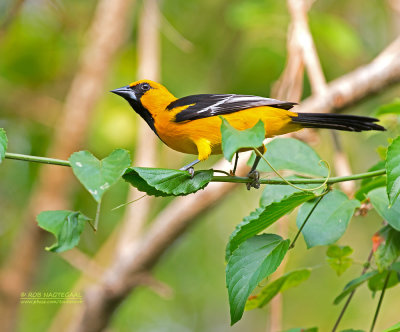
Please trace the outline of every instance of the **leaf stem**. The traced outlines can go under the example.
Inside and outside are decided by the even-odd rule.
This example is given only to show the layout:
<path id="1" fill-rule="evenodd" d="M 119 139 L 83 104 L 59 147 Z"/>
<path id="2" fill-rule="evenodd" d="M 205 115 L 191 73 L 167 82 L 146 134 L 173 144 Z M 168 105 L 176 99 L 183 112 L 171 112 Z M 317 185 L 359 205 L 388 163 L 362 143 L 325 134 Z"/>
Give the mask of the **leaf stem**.
<path id="1" fill-rule="evenodd" d="M 97 205 L 96 214 L 94 224 L 94 230 L 97 231 L 98 227 L 99 220 L 101 207 L 101 198 Z"/>
<path id="2" fill-rule="evenodd" d="M 384 296 L 389 280 L 391 272 L 390 268 L 389 268 L 382 290 L 378 303 L 373 320 L 371 325 L 370 332 L 373 332 L 373 330 L 375 326 L 380 309 Z"/>
<path id="3" fill-rule="evenodd" d="M 69 162 L 69 161 L 51 158 L 27 155 L 12 153 L 6 152 L 5 154 L 5 158 L 7 159 L 11 159 L 24 161 L 41 163 L 48 164 L 63 166 L 67 166 L 69 167 L 71 166 Z"/>
<path id="4" fill-rule="evenodd" d="M 306 224 L 306 223 L 322 199 L 329 191 L 330 190 L 326 190 L 323 194 L 320 195 L 312 208 L 305 219 L 303 223 L 299 229 L 292 242 L 289 247 L 289 249 L 293 249 L 298 238 Z"/>
<path id="5" fill-rule="evenodd" d="M 352 298 L 354 298 L 353 297 L 356 290 L 355 288 L 350 294 L 347 299 L 345 304 L 342 309 L 337 320 L 336 321 L 334 326 L 332 330 L 332 332 L 335 332 L 337 329 L 342 318 L 343 318 L 344 314 L 348 307 Z M 367 262 L 367 264 L 364 264 L 364 267 L 362 271 L 361 276 L 365 274 L 367 271 L 370 265 L 371 260 L 373 256 L 373 250 L 371 250 L 368 257 Z"/>

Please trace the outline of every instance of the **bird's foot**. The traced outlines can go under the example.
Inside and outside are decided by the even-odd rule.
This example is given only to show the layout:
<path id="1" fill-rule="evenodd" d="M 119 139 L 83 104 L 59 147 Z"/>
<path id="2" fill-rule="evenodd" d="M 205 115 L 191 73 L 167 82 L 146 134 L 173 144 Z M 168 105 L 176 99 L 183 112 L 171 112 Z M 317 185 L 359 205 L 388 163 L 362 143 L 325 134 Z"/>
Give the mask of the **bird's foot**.
<path id="1" fill-rule="evenodd" d="M 189 167 L 187 170 L 191 177 L 192 180 L 194 176 L 194 172 L 195 172 L 193 167 Z"/>
<path id="2" fill-rule="evenodd" d="M 247 190 L 250 190 L 253 186 L 253 188 L 258 189 L 260 188 L 260 180 L 259 182 L 260 177 L 260 173 L 256 170 L 249 172 L 247 176 L 248 177 L 254 181 L 247 183 L 246 182 L 246 186 Z"/>

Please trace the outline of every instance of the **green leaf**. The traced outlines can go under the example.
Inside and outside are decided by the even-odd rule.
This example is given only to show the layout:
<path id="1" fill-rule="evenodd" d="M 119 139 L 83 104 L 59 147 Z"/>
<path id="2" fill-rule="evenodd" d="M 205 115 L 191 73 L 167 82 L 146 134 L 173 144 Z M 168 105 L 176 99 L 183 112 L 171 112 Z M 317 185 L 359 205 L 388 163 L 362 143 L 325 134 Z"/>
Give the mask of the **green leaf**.
<path id="1" fill-rule="evenodd" d="M 334 304 L 338 304 L 349 294 L 354 290 L 367 281 L 373 277 L 378 274 L 378 271 L 371 271 L 351 281 L 346 285 L 341 293 L 335 298 L 334 303 Z"/>
<path id="2" fill-rule="evenodd" d="M 192 179 L 190 175 L 187 171 L 183 171 L 167 169 L 144 168 L 140 167 L 133 167 L 128 169 L 123 176 L 124 180 L 128 182 L 140 191 L 145 192 L 149 195 L 158 196 L 181 196 L 190 194 L 206 187 L 211 180 L 213 175 L 213 170 L 196 171 Z"/>
<path id="3" fill-rule="evenodd" d="M 395 98 L 392 102 L 381 106 L 374 112 L 375 114 L 375 116 L 379 116 L 387 114 L 393 114 L 400 115 L 400 98 Z"/>
<path id="4" fill-rule="evenodd" d="M 387 152 L 386 162 L 387 180 L 387 194 L 389 199 L 390 205 L 393 205 L 400 193 L 400 136 L 393 140 L 393 141 L 389 146 Z"/>
<path id="5" fill-rule="evenodd" d="M 320 165 L 321 158 L 318 155 L 310 146 L 298 140 L 291 138 L 278 138 L 273 140 L 266 145 L 267 150 L 264 156 L 272 165 L 276 170 L 291 170 L 299 173 L 325 177 L 328 175 L 328 171 L 326 167 Z M 273 170 L 262 160 L 261 160 L 257 169 L 263 172 L 272 172 Z M 252 165 L 254 161 L 254 153 L 247 164 Z"/>
<path id="6" fill-rule="evenodd" d="M 228 290 L 231 319 L 231 325 L 235 324 L 242 317 L 247 299 L 258 283 L 275 271 L 283 259 L 289 247 L 289 240 L 283 240 L 280 236 L 273 234 L 262 234 L 248 239 L 239 246 L 232 254 L 227 264 L 226 271 L 226 283 Z"/>
<path id="7" fill-rule="evenodd" d="M 388 270 L 387 272 L 387 270 L 380 273 L 368 280 L 368 288 L 374 293 L 383 289 L 384 284 L 387 277 Z M 390 288 L 396 286 L 399 282 L 399 276 L 398 272 L 394 271 L 390 271 L 390 274 L 388 282 L 386 288 Z"/>
<path id="8" fill-rule="evenodd" d="M 361 205 L 358 200 L 349 200 L 347 196 L 342 192 L 337 190 L 332 190 L 322 198 L 322 199 L 311 215 L 302 231 L 306 243 L 308 248 L 320 245 L 327 245 L 336 242 L 344 233 L 350 220 L 353 215 L 355 209 Z M 305 219 L 315 204 L 315 200 L 304 203 L 300 208 L 297 217 L 297 227 L 301 227 Z"/>
<path id="9" fill-rule="evenodd" d="M 6 134 L 5 130 L 2 128 L 0 128 L 0 163 L 1 163 L 5 156 L 5 153 L 7 149 L 8 140 Z"/>
<path id="10" fill-rule="evenodd" d="M 57 242 L 51 246 L 46 248 L 46 250 L 56 252 L 62 252 L 70 249 L 76 246 L 79 242 L 81 233 L 82 233 L 85 223 L 91 219 L 79 212 L 63 210 L 56 210 L 54 211 L 45 211 L 40 213 L 37 217 L 38 225 L 43 229 L 53 234 L 56 238 Z"/>
<path id="11" fill-rule="evenodd" d="M 400 322 L 383 331 L 384 332 L 399 332 L 400 330 Z"/>
<path id="12" fill-rule="evenodd" d="M 353 251 L 353 249 L 348 246 L 344 246 L 332 245 L 330 246 L 329 246 L 326 253 L 327 257 L 326 259 L 328 263 L 336 272 L 338 276 L 342 275 L 352 264 L 354 260 L 348 257 Z"/>
<path id="13" fill-rule="evenodd" d="M 257 234 L 274 223 L 283 216 L 288 213 L 301 204 L 315 197 L 315 195 L 309 192 L 298 192 L 291 195 L 292 196 L 284 197 L 280 202 L 274 202 L 267 206 L 261 207 L 252 212 L 250 215 L 245 217 L 241 223 L 237 225 L 234 231 L 231 235 L 226 250 L 226 260 L 228 260 L 230 255 L 239 247 L 239 245 L 247 239 Z"/>
<path id="14" fill-rule="evenodd" d="M 355 194 L 355 198 L 361 201 L 365 200 L 367 197 L 369 192 L 377 188 L 384 187 L 386 187 L 387 179 L 386 181 L 386 176 L 380 176 L 375 178 L 363 185 L 361 187 Z"/>
<path id="15" fill-rule="evenodd" d="M 375 262 L 377 266 L 379 271 L 381 272 L 387 269 L 396 261 L 400 254 L 400 232 L 391 227 L 392 226 L 387 225 L 379 231 L 378 235 L 382 240 L 377 249 L 375 250 L 374 255 Z"/>
<path id="16" fill-rule="evenodd" d="M 131 163 L 129 152 L 127 150 L 119 149 L 115 149 L 110 155 L 100 161 L 88 151 L 80 151 L 72 154 L 69 159 L 72 168 L 75 175 L 78 179 L 94 198 L 99 203 L 105 191 L 111 187 L 124 173 Z"/>
<path id="17" fill-rule="evenodd" d="M 379 188 L 369 191 L 368 196 L 373 206 L 382 218 L 386 220 L 390 225 L 398 231 L 400 231 L 400 202 L 398 199 L 389 209 L 389 201 L 386 192 L 385 188 Z"/>
<path id="18" fill-rule="evenodd" d="M 265 138 L 265 131 L 264 124 L 260 119 L 255 126 L 249 129 L 243 130 L 238 130 L 231 126 L 227 120 L 221 116 L 222 121 L 221 126 L 222 144 L 222 148 L 225 159 L 231 161 L 234 154 L 239 150 L 243 148 L 257 148 L 263 145 L 263 141 Z"/>
<path id="19" fill-rule="evenodd" d="M 267 185 L 263 191 L 262 195 L 260 199 L 260 206 L 266 206 L 271 204 L 274 202 L 278 202 L 288 197 L 297 192 L 302 192 L 302 191 L 286 184 L 281 184 L 277 185 Z M 314 188 L 318 186 L 318 184 L 302 184 L 300 185 L 296 185 L 304 189 L 310 189 Z M 289 181 L 296 180 L 300 180 L 305 178 L 296 176 L 290 176 L 284 178 Z"/>
<path id="20" fill-rule="evenodd" d="M 263 288 L 259 294 L 252 298 L 247 301 L 245 308 L 245 310 L 251 310 L 256 308 L 260 308 L 264 306 L 270 302 L 279 292 L 282 292 L 290 288 L 297 286 L 304 281 L 308 279 L 311 273 L 311 269 L 304 269 L 292 271 L 288 273 L 268 284 Z"/>

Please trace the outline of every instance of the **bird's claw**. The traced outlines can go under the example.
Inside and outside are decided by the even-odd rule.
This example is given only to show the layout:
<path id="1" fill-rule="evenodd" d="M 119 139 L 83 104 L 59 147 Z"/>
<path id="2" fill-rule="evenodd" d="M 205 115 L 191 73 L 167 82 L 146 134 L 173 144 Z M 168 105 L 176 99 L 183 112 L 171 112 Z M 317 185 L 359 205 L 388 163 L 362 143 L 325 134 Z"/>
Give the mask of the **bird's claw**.
<path id="1" fill-rule="evenodd" d="M 192 180 L 194 176 L 194 172 L 195 172 L 193 167 L 189 167 L 187 170 L 191 177 Z"/>
<path id="2" fill-rule="evenodd" d="M 259 178 L 260 180 L 260 173 L 257 171 L 255 170 L 248 173 L 247 177 L 248 177 L 254 181 L 247 183 L 246 182 L 246 186 L 247 190 L 250 190 L 253 186 L 253 188 L 258 189 L 260 188 L 260 183 Z"/>

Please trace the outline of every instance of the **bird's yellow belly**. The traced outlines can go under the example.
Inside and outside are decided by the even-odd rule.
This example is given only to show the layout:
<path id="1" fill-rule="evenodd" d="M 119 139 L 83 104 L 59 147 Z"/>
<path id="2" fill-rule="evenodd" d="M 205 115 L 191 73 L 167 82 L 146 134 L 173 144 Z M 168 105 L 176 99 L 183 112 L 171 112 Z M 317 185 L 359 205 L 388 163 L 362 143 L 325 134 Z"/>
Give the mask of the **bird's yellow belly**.
<path id="1" fill-rule="evenodd" d="M 158 134 L 162 141 L 171 148 L 177 151 L 189 154 L 201 154 L 198 150 L 199 141 L 204 146 L 208 144 L 211 149 L 211 154 L 222 154 L 221 143 L 221 134 L 220 130 L 221 124 L 221 118 L 214 116 L 212 117 L 204 118 L 190 121 L 177 123 L 171 120 L 163 121 L 155 121 L 155 126 Z M 233 127 L 239 130 L 243 130 L 251 128 L 260 120 L 264 122 L 266 133 L 266 137 L 271 137 L 302 129 L 299 125 L 291 123 L 290 116 L 296 116 L 297 114 L 289 111 L 268 107 L 258 107 L 224 115 L 223 116 Z"/>

